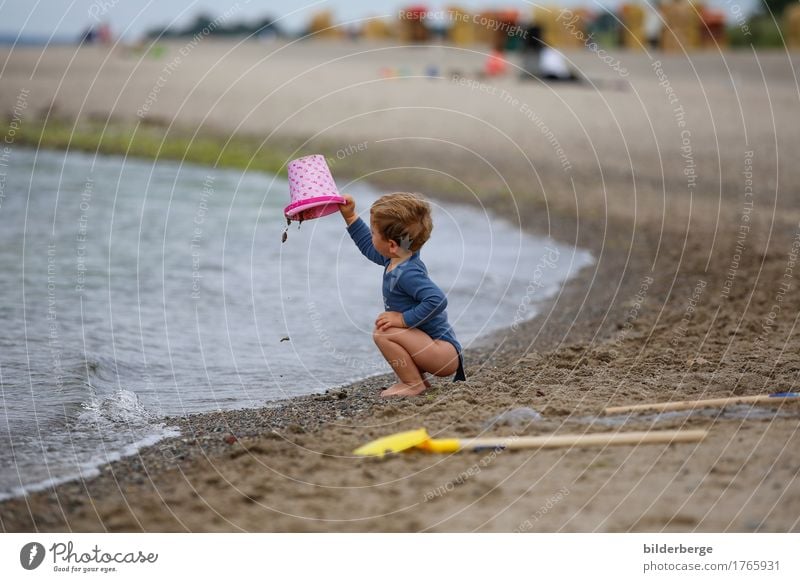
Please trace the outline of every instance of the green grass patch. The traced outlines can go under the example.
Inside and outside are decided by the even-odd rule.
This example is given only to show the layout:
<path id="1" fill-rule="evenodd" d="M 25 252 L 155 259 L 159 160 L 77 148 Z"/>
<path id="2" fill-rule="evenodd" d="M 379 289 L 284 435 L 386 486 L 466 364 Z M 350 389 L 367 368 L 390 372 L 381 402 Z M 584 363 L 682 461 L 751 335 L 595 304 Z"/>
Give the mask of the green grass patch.
<path id="1" fill-rule="evenodd" d="M 262 144 L 260 139 L 250 136 L 235 136 L 231 138 L 212 135 L 207 133 L 194 137 L 186 130 L 149 125 L 106 125 L 102 123 L 90 122 L 74 125 L 59 120 L 44 122 L 32 120 L 22 125 L 15 137 L 17 143 L 31 147 L 66 150 L 78 150 L 87 152 L 128 156 L 157 160 L 171 160 L 191 162 L 211 166 L 260 170 L 282 175 L 286 174 L 285 165 L 291 156 L 305 155 L 304 152 L 293 153 L 298 144 L 283 142 L 278 145 Z"/>

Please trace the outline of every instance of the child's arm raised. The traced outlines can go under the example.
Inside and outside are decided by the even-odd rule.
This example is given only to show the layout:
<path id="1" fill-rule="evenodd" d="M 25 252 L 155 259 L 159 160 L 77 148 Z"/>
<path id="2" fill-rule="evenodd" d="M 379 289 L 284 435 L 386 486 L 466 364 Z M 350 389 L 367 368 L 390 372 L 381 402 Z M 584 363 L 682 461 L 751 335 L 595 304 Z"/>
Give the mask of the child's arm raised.
<path id="1" fill-rule="evenodd" d="M 339 206 L 340 211 L 347 225 L 347 230 L 353 240 L 363 255 L 371 261 L 381 266 L 385 266 L 389 259 L 384 258 L 375 248 L 372 242 L 372 235 L 369 227 L 358 216 L 355 211 L 355 202 L 351 196 L 344 194 L 346 203 Z"/>

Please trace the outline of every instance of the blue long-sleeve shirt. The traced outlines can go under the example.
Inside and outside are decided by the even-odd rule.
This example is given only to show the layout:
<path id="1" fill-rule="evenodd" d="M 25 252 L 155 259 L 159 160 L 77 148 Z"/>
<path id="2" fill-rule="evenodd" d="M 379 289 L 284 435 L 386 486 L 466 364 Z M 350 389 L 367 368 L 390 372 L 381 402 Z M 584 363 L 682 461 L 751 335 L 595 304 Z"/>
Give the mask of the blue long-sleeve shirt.
<path id="1" fill-rule="evenodd" d="M 382 256 L 374 247 L 370 229 L 362 219 L 358 218 L 347 229 L 351 237 L 364 256 L 371 261 L 384 267 L 383 286 L 384 308 L 388 311 L 400 312 L 406 325 L 422 330 L 433 339 L 442 339 L 452 343 L 460 356 L 462 349 L 448 321 L 446 313 L 447 299 L 441 289 L 429 279 L 426 267 L 420 257 L 419 251 L 413 253 L 411 257 L 395 266 L 391 271 L 386 272 L 391 260 Z"/>

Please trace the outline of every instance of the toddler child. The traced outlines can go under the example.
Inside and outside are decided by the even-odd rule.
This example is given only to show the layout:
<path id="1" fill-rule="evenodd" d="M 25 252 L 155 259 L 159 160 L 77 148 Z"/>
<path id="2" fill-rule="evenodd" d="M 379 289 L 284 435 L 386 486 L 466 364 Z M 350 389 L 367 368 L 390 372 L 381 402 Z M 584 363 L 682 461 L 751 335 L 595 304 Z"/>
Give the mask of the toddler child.
<path id="1" fill-rule="evenodd" d="M 419 196 L 407 193 L 396 193 L 382 196 L 370 208 L 370 227 L 356 215 L 354 198 L 345 194 L 346 203 L 339 206 L 347 227 L 348 233 L 364 256 L 371 261 L 384 267 L 383 288 L 384 312 L 377 316 L 373 333 L 374 341 L 400 380 L 380 394 L 385 397 L 417 396 L 430 386 L 424 375 L 430 373 L 440 377 L 455 374 L 454 381 L 464 381 L 462 349 L 448 321 L 446 313 L 447 300 L 442 290 L 430 280 L 419 252 L 430 236 L 433 226 L 428 203 Z"/>

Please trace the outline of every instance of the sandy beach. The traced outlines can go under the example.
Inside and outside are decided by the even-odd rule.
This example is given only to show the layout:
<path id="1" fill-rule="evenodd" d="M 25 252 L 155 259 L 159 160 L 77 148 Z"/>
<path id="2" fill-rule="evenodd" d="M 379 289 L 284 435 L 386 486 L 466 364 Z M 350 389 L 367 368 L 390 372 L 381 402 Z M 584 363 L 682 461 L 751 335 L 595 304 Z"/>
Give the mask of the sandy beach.
<path id="1" fill-rule="evenodd" d="M 630 74 L 622 76 L 590 52 L 566 53 L 573 66 L 589 80 L 581 85 L 548 85 L 516 76 L 482 80 L 483 47 L 414 47 L 362 42 L 223 42 L 207 39 L 192 47 L 174 42 L 160 59 L 119 47 L 0 48 L 0 110 L 7 118 L 2 131 L 31 122 L 108 123 L 108 128 L 135 127 L 218 137 L 221 150 L 231 135 L 253 136 L 288 159 L 325 151 L 341 189 L 363 180 L 382 188 L 420 191 L 436 204 L 465 203 L 484 207 L 526 230 L 590 250 L 597 260 L 542 305 L 539 316 L 486 338 L 464 353 L 468 382 L 455 384 L 440 378 L 422 398 L 383 401 L 377 395 L 393 378 L 379 377 L 264 408 L 166 419 L 183 433 L 105 467 L 100 475 L 0 503 L 0 523 L 4 532 L 35 531 L 525 531 L 546 532 L 643 531 L 800 532 L 800 403 L 793 401 L 664 416 L 603 417 L 605 406 L 797 391 L 800 363 L 798 274 L 800 245 L 800 166 L 793 161 L 800 144 L 800 95 L 796 57 L 783 52 L 614 53 Z M 379 459 L 354 458 L 352 449 L 380 436 L 421 427 L 438 436 L 575 434 L 617 430 L 708 429 L 703 443 L 463 453 L 442 456 L 416 452 Z M 520 407 L 534 408 L 543 418 L 531 423 L 486 425 L 497 414 Z M 440 79 L 425 76 L 433 64 Z"/>

